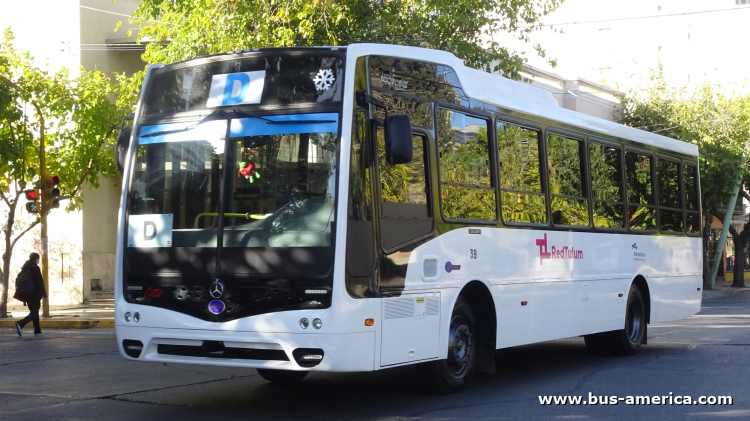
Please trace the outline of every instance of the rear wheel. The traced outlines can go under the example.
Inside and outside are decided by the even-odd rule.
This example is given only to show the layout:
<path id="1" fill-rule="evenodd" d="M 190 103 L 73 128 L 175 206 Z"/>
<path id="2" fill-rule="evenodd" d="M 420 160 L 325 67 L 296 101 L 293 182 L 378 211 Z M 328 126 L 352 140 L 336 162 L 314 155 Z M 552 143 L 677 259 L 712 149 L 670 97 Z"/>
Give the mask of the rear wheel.
<path id="1" fill-rule="evenodd" d="M 434 390 L 441 393 L 455 393 L 463 390 L 474 376 L 477 355 L 476 340 L 476 322 L 471 308 L 465 301 L 459 300 L 454 308 L 450 323 L 448 343 L 448 359 L 427 363 L 423 366 L 426 376 L 430 381 L 429 386 Z"/>
<path id="2" fill-rule="evenodd" d="M 585 335 L 584 338 L 587 348 L 592 354 L 601 355 L 611 354 L 618 355 L 632 355 L 636 353 L 645 341 L 647 321 L 644 301 L 640 290 L 637 286 L 632 285 L 629 292 L 626 308 L 625 324 L 624 329 L 608 332 L 589 335 Z"/>
<path id="3" fill-rule="evenodd" d="M 307 371 L 292 371 L 286 370 L 264 369 L 257 369 L 260 376 L 266 380 L 271 382 L 278 383 L 295 383 L 300 381 L 305 378 L 308 373 Z"/>

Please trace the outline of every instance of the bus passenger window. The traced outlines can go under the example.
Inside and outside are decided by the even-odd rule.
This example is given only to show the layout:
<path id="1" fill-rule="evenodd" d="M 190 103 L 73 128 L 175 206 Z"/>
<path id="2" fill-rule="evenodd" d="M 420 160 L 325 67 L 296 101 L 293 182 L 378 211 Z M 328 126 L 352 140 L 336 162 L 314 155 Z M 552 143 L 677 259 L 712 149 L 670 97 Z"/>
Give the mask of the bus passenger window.
<path id="1" fill-rule="evenodd" d="M 680 163 L 662 159 L 657 159 L 657 176 L 659 203 L 659 227 L 662 232 L 682 233 L 683 229 L 682 208 L 679 181 L 680 167 Z"/>
<path id="2" fill-rule="evenodd" d="M 593 223 L 595 228 L 625 228 L 621 164 L 621 152 L 618 148 L 601 144 L 589 142 L 589 153 L 593 207 Z"/>
<path id="3" fill-rule="evenodd" d="M 461 112 L 445 109 L 439 109 L 438 118 L 438 142 L 441 204 L 443 213 L 446 219 L 480 220 L 493 221 L 497 219 L 495 189 L 492 183 L 491 166 L 489 155 L 488 124 L 486 120 L 469 116 Z"/>
<path id="4" fill-rule="evenodd" d="M 656 230 L 656 212 L 652 186 L 652 158 L 648 155 L 632 152 L 626 152 L 626 177 L 629 227 L 633 230 Z"/>
<path id="5" fill-rule="evenodd" d="M 583 181 L 582 162 L 583 142 L 551 133 L 547 138 L 550 195 L 551 199 L 551 208 L 553 215 L 559 215 L 553 222 L 553 225 L 589 226 L 588 203 Z"/>
<path id="6" fill-rule="evenodd" d="M 540 174 L 539 131 L 525 128 L 503 122 L 497 122 L 497 131 L 500 167 L 500 178 L 502 213 L 503 221 L 508 222 L 535 223 L 546 223 L 547 219 L 546 210 L 546 202 L 542 186 Z"/>
<path id="7" fill-rule="evenodd" d="M 686 223 L 687 232 L 693 234 L 699 233 L 701 227 L 700 216 L 700 209 L 698 203 L 698 196 L 696 180 L 697 178 L 696 166 L 692 165 L 684 165 L 684 187 L 685 191 L 684 196 L 685 203 Z"/>

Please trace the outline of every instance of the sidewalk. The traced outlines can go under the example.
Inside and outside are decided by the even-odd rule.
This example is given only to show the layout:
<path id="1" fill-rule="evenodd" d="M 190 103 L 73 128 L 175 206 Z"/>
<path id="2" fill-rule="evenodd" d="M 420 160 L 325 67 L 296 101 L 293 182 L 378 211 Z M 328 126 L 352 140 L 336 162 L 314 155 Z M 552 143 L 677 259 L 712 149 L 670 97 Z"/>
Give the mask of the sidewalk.
<path id="1" fill-rule="evenodd" d="M 100 328 L 114 328 L 114 300 L 110 299 L 103 300 L 95 300 L 89 303 L 73 305 L 50 305 L 50 317 L 40 316 L 40 325 L 41 329 L 50 328 L 73 329 Z M 8 311 L 12 314 L 11 318 L 0 319 L 0 328 L 13 328 L 16 322 L 25 317 L 28 313 L 28 309 L 21 304 L 14 304 L 8 306 Z"/>
<path id="2" fill-rule="evenodd" d="M 750 295 L 750 278 L 745 279 L 746 288 L 736 288 L 731 286 L 733 282 L 729 281 L 725 281 L 720 276 L 715 282 L 713 290 L 703 290 L 703 298 L 715 298 L 723 296 L 736 295 Z"/>

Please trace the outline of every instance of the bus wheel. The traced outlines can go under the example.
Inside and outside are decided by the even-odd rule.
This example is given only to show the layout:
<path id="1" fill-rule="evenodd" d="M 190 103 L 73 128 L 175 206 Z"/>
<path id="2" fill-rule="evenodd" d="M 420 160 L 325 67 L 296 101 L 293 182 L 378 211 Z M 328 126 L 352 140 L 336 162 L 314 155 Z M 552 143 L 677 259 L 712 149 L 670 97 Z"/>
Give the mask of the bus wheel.
<path id="1" fill-rule="evenodd" d="M 308 373 L 307 371 L 293 371 L 287 370 L 265 369 L 258 368 L 257 370 L 259 375 L 264 379 L 271 382 L 285 384 L 298 382 L 305 378 Z"/>
<path id="2" fill-rule="evenodd" d="M 613 336 L 613 340 L 611 344 L 613 353 L 617 355 L 632 355 L 638 352 L 645 339 L 647 321 L 644 301 L 640 290 L 637 286 L 632 285 L 629 292 L 626 309 L 625 325 L 624 329 L 612 332 Z"/>
<path id="3" fill-rule="evenodd" d="M 476 322 L 470 306 L 464 301 L 459 299 L 453 311 L 449 331 L 447 359 L 424 364 L 425 373 L 430 381 L 429 386 L 434 390 L 440 393 L 455 393 L 463 390 L 473 377 L 475 371 L 477 351 L 476 344 Z"/>
<path id="4" fill-rule="evenodd" d="M 586 335 L 584 337 L 587 348 L 592 354 L 599 355 L 632 355 L 636 353 L 645 340 L 646 334 L 646 326 L 647 322 L 644 302 L 640 290 L 637 286 L 632 285 L 629 292 L 626 308 L 625 323 L 624 329 L 608 332 Z"/>

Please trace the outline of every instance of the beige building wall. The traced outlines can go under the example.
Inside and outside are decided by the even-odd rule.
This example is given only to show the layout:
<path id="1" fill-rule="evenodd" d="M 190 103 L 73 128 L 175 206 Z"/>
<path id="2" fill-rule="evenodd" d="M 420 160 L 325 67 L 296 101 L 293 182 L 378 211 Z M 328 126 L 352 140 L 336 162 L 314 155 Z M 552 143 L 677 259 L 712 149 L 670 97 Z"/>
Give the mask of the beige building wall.
<path id="1" fill-rule="evenodd" d="M 135 27 L 133 36 L 127 38 L 126 33 L 133 25 L 129 24 L 128 18 L 138 6 L 139 0 L 117 0 L 114 4 L 109 0 L 80 0 L 80 18 L 82 23 L 81 38 L 81 64 L 88 70 L 97 70 L 107 74 L 114 72 L 132 74 L 143 69 L 145 64 L 140 57 L 144 49 L 134 44 L 137 32 Z M 121 185 L 119 177 L 117 180 L 101 180 L 99 188 L 85 188 L 83 192 L 82 219 L 82 278 L 84 299 L 112 297 L 114 289 L 115 258 L 117 235 L 117 219 L 119 210 Z M 117 21 L 122 21 L 121 27 L 115 32 Z"/>
<path id="2" fill-rule="evenodd" d="M 108 74 L 115 71 L 131 74 L 142 69 L 145 65 L 140 59 L 142 48 L 134 44 L 135 36 L 124 40 L 129 25 L 128 18 L 139 4 L 138 0 L 54 0 L 27 0 L 20 2 L 0 0 L 0 30 L 10 27 L 16 35 L 15 46 L 34 55 L 38 66 L 47 66 L 52 72 L 66 66 L 74 77 L 82 65 L 87 70 L 98 70 Z M 101 295 L 91 293 L 91 279 L 97 279 L 94 286 L 112 294 L 114 283 L 114 266 L 120 186 L 119 180 L 100 179 L 100 188 L 82 187 L 84 202 L 82 210 L 67 213 L 61 208 L 52 211 L 48 218 L 49 283 L 50 303 L 54 305 L 79 303 Z M 30 253 L 40 251 L 40 232 L 38 227 L 24 235 L 14 247 L 10 272 L 10 294 L 12 297 L 15 277 Z M 14 232 L 21 232 L 36 219 L 36 215 L 27 214 L 22 202 L 17 209 Z M 0 202 L 0 217 L 7 221 L 7 207 Z M 115 33 L 114 29 L 117 21 L 123 21 L 122 27 Z"/>

